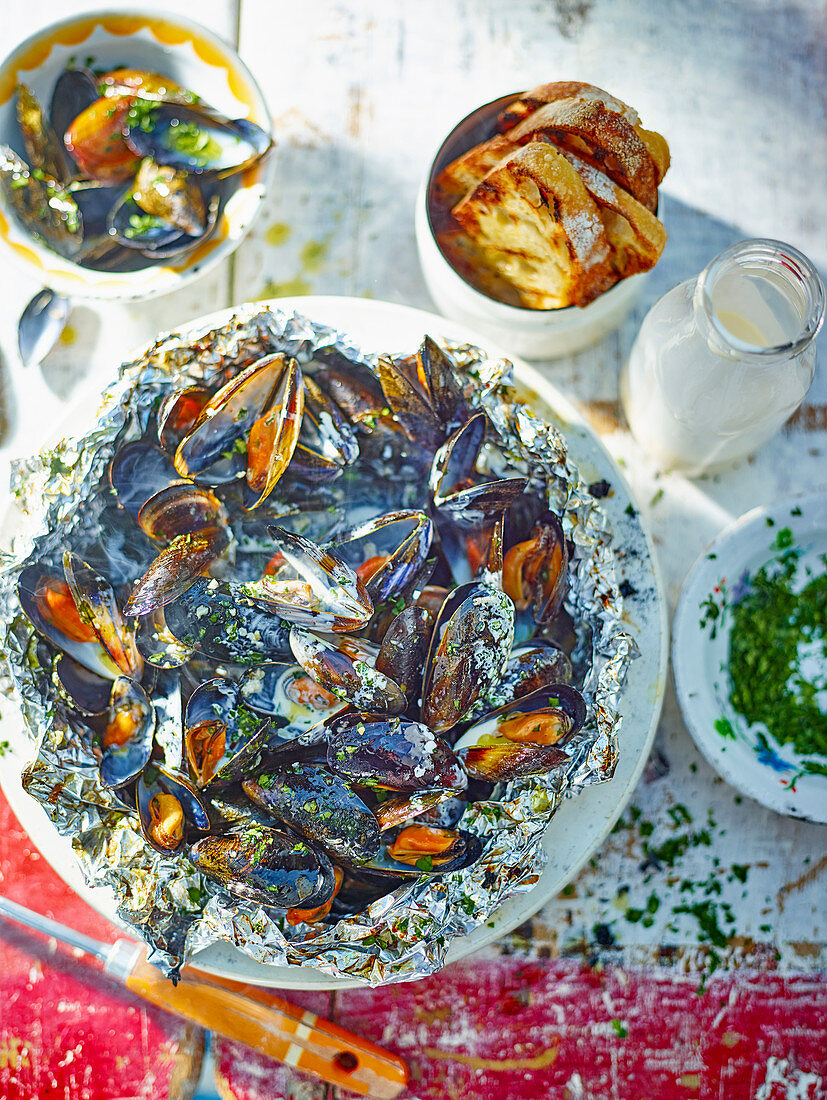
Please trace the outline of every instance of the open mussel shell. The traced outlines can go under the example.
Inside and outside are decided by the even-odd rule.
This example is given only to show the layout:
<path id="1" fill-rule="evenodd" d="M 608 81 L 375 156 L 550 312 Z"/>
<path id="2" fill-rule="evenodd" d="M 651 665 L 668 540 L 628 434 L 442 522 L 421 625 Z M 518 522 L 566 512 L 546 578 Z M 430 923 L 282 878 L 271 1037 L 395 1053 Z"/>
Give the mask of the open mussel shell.
<path id="1" fill-rule="evenodd" d="M 126 127 L 125 136 L 129 148 L 139 157 L 150 157 L 159 164 L 173 167 L 192 174 L 211 173 L 220 177 L 241 171 L 262 157 L 272 145 L 272 139 L 264 130 L 247 120 L 229 120 L 194 105 L 162 103 L 143 117 L 139 125 Z"/>
<path id="2" fill-rule="evenodd" d="M 148 500 L 179 477 L 168 455 L 154 445 L 143 440 L 126 443 L 115 454 L 109 463 L 109 480 L 120 505 L 136 519 L 141 509 Z"/>
<path id="3" fill-rule="evenodd" d="M 190 850 L 190 858 L 197 869 L 220 884 L 231 893 L 243 899 L 276 908 L 310 907 L 324 904 L 333 894 L 336 885 L 332 864 L 324 852 L 309 843 L 276 829 L 253 825 L 227 835 L 212 835 L 198 841 Z"/>
<path id="4" fill-rule="evenodd" d="M 586 704 L 580 692 L 566 684 L 553 684 L 516 699 L 490 713 L 464 734 L 457 743 L 457 752 L 472 778 L 496 782 L 547 772 L 569 758 L 560 747 L 583 726 L 586 718 Z"/>
<path id="5" fill-rule="evenodd" d="M 112 681 L 94 673 L 65 653 L 55 656 L 52 668 L 52 680 L 60 697 L 77 712 L 85 716 L 96 716 L 105 713 L 109 707 Z"/>
<path id="6" fill-rule="evenodd" d="M 257 498 L 249 506 L 260 504 L 272 490 L 289 462 L 298 437 L 303 408 L 303 389 L 300 370 L 295 360 L 279 355 L 269 355 L 251 364 L 218 390 L 203 407 L 191 430 L 180 443 L 175 454 L 175 465 L 181 476 L 216 484 L 246 475 L 249 489 Z"/>
<path id="7" fill-rule="evenodd" d="M 57 569 L 50 570 L 38 564 L 23 569 L 18 577 L 17 592 L 21 608 L 38 633 L 90 671 L 111 681 L 122 673 L 117 664 L 99 640 L 93 629 L 82 620 L 74 603 L 70 589 L 63 576 L 58 575 Z"/>
<path id="8" fill-rule="evenodd" d="M 459 587 L 447 597 L 439 614 L 433 633 L 423 681 L 422 720 L 436 732 L 447 731 L 461 721 L 477 701 L 485 696 L 498 681 L 507 662 L 513 640 L 514 624 L 514 607 L 508 596 L 492 586 L 483 584 L 470 584 Z"/>
<path id="9" fill-rule="evenodd" d="M 39 102 L 28 87 L 21 84 L 17 90 L 17 117 L 30 169 L 37 170 L 56 181 L 64 182 L 68 177 L 62 143 L 46 120 Z"/>
<path id="10" fill-rule="evenodd" d="M 290 737 L 310 729 L 341 709 L 341 702 L 313 679 L 301 666 L 295 664 L 272 663 L 260 665 L 246 672 L 239 682 L 239 700 L 246 706 L 260 714 L 278 718 L 287 724 L 278 729 L 279 736 L 283 738 Z"/>
<path id="11" fill-rule="evenodd" d="M 9 146 L 0 145 L 0 188 L 8 208 L 12 210 L 25 230 L 44 242 L 61 256 L 74 261 L 80 253 L 83 243 L 83 224 L 78 207 L 71 194 L 54 179 L 39 172 L 36 176 Z"/>
<path id="12" fill-rule="evenodd" d="M 207 227 L 207 214 L 203 196 L 198 187 L 186 173 L 170 166 L 158 165 L 149 158 L 141 162 L 132 185 L 131 196 L 138 207 L 146 213 L 173 225 L 185 234 L 194 237 L 202 237 Z"/>
<path id="13" fill-rule="evenodd" d="M 463 423 L 439 448 L 433 457 L 429 479 L 429 489 L 437 507 L 453 493 L 469 486 L 476 476 L 476 466 L 484 441 L 488 421 L 484 412 L 477 412 Z"/>
<path id="14" fill-rule="evenodd" d="M 441 423 L 449 430 L 453 430 L 470 418 L 471 411 L 466 399 L 462 383 L 450 358 L 436 343 L 431 337 L 426 335 L 417 353 L 418 373 L 425 381 L 432 405 Z"/>
<path id="15" fill-rule="evenodd" d="M 134 780 L 148 763 L 152 753 L 156 717 L 152 702 L 139 684 L 126 677 L 119 677 L 112 686 L 107 721 L 101 736 L 102 759 L 100 765 L 100 780 L 108 787 L 121 787 Z"/>
<path id="16" fill-rule="evenodd" d="M 456 791 L 465 789 L 466 779 L 453 751 L 424 724 L 404 718 L 378 714 L 345 712 L 326 721 L 326 758 L 329 767 L 339 775 L 355 783 L 404 792 L 413 792 L 428 788 L 440 787 Z"/>
<path id="17" fill-rule="evenodd" d="M 53 88 L 49 111 L 50 124 L 60 143 L 66 171 L 70 175 L 75 174 L 77 167 L 64 145 L 63 136 L 77 117 L 99 99 L 97 84 L 93 75 L 89 70 L 80 68 L 64 69 L 58 78 Z"/>
<path id="18" fill-rule="evenodd" d="M 182 230 L 179 223 L 145 211 L 138 203 L 134 195 L 130 193 L 112 207 L 107 218 L 107 228 L 109 236 L 122 247 L 138 251 L 151 259 L 168 259 L 182 254 L 200 244 L 214 228 L 217 220 L 219 202 L 212 200 L 207 208 L 203 228 L 193 233 Z"/>
<path id="19" fill-rule="evenodd" d="M 299 439 L 302 445 L 323 459 L 340 467 L 352 465 L 359 456 L 359 445 L 355 433 L 342 412 L 335 403 L 311 377 L 304 377 L 304 415 Z"/>
<path id="20" fill-rule="evenodd" d="M 113 590 L 109 582 L 78 556 L 67 550 L 63 554 L 64 574 L 81 621 L 91 628 L 121 672 L 126 676 L 140 679 L 143 668 L 143 661 L 136 647 L 132 629 L 127 627 L 122 616 Z"/>
<path id="21" fill-rule="evenodd" d="M 480 838 L 463 830 L 450 830 L 415 824 L 382 836 L 383 843 L 377 855 L 364 866 L 364 870 L 377 874 L 384 874 L 403 877 L 415 877 L 423 875 L 440 875 L 463 869 L 478 861 L 482 853 L 482 843 Z M 409 855 L 410 862 L 395 858 L 392 853 L 395 845 Z M 416 839 L 409 845 L 406 841 L 406 833 L 410 835 L 416 834 Z"/>
<path id="22" fill-rule="evenodd" d="M 283 771 L 267 772 L 242 783 L 246 795 L 264 809 L 334 855 L 358 863 L 370 860 L 379 850 L 379 826 L 373 813 L 347 782 L 323 767 L 311 764 Z"/>
<path id="23" fill-rule="evenodd" d="M 375 605 L 399 597 L 408 598 L 413 591 L 422 584 L 429 568 L 428 555 L 433 537 L 433 522 L 424 512 L 417 510 L 406 510 L 384 514 L 350 529 L 335 538 L 329 545 L 338 558 L 352 567 L 363 582 Z"/>
<path id="24" fill-rule="evenodd" d="M 205 528 L 197 532 L 178 535 L 161 551 L 144 575 L 135 582 L 125 609 L 127 615 L 142 616 L 175 600 L 187 590 L 193 583 L 220 555 L 229 543 L 229 535 L 225 526 Z"/>
<path id="25" fill-rule="evenodd" d="M 548 510 L 537 519 L 528 539 L 511 546 L 505 554 L 503 565 L 503 588 L 513 600 L 518 612 L 530 608 L 536 623 L 545 624 L 555 616 L 561 607 L 568 588 L 568 548 L 559 517 Z"/>
<path id="26" fill-rule="evenodd" d="M 331 553 L 308 540 L 281 527 L 270 527 L 269 532 L 273 541 L 273 550 L 284 559 L 277 572 L 242 586 L 246 595 L 274 613 L 296 625 L 321 631 L 344 632 L 359 630 L 367 624 L 373 612 L 373 605 L 364 585 L 353 570 Z"/>
<path id="27" fill-rule="evenodd" d="M 380 355 L 378 362 L 378 372 L 382 388 L 388 404 L 410 439 L 421 446 L 435 449 L 442 443 L 445 433 L 431 402 L 430 396 L 422 384 L 424 380 L 418 378 L 415 361 L 395 359 Z"/>
<path id="28" fill-rule="evenodd" d="M 137 517 L 140 528 L 150 537 L 165 544 L 181 535 L 198 533 L 206 529 L 223 527 L 227 520 L 226 510 L 221 502 L 208 488 L 194 485 L 191 481 L 180 480 L 165 487 L 151 497 L 141 508 Z"/>
<path id="29" fill-rule="evenodd" d="M 348 358 L 333 347 L 317 350 L 311 365 L 314 380 L 345 414 L 351 424 L 357 425 L 362 432 L 369 433 L 379 418 L 387 413 L 387 404 L 380 384 L 376 377 L 364 362 Z"/>
<path id="30" fill-rule="evenodd" d="M 191 386 L 171 392 L 162 400 L 157 413 L 157 435 L 160 446 L 167 452 L 174 454 L 181 441 L 193 428 L 204 407 L 212 395 L 210 390 L 202 386 Z"/>
<path id="31" fill-rule="evenodd" d="M 239 698 L 239 688 L 236 682 L 219 677 L 202 684 L 189 698 L 185 713 L 184 746 L 189 769 L 199 789 L 232 782 L 255 773 L 260 766 L 266 749 L 272 740 L 279 741 L 266 718 L 250 710 Z"/>
<path id="32" fill-rule="evenodd" d="M 298 663 L 327 691 L 338 698 L 347 701 L 358 710 L 374 711 L 388 713 L 399 713 L 407 707 L 406 695 L 399 685 L 374 667 L 380 648 L 360 638 L 343 635 L 314 633 L 303 628 L 294 626 L 290 635 L 291 648 Z"/>
<path id="33" fill-rule="evenodd" d="M 290 625 L 245 595 L 243 585 L 199 577 L 181 596 L 164 607 L 165 627 L 181 645 L 197 650 L 206 657 L 219 662 L 227 661 L 249 665 L 293 659 L 289 641 Z"/>
<path id="34" fill-rule="evenodd" d="M 175 854 L 183 848 L 188 833 L 192 831 L 209 832 L 211 825 L 209 815 L 195 788 L 185 776 L 155 765 L 148 765 L 138 778 L 136 789 L 136 804 L 143 836 L 154 849 L 166 855 Z"/>

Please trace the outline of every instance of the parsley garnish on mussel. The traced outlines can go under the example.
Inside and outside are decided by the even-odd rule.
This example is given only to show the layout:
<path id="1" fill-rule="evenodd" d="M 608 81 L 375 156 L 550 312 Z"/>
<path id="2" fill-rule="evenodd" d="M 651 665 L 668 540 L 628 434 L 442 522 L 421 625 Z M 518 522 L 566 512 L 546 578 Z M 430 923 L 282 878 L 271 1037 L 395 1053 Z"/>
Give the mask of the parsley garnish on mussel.
<path id="1" fill-rule="evenodd" d="M 201 102 L 198 96 L 163 75 L 128 69 L 98 72 L 67 67 L 55 82 L 48 111 L 44 110 L 31 89 L 22 83 L 17 90 L 18 149 L 0 145 L 0 185 L 7 204 L 26 231 L 65 258 L 89 269 L 119 271 L 137 270 L 169 258 L 183 257 L 214 233 L 225 203 L 238 185 L 241 173 L 262 158 L 273 144 L 270 135 L 247 119 L 228 119 Z"/>

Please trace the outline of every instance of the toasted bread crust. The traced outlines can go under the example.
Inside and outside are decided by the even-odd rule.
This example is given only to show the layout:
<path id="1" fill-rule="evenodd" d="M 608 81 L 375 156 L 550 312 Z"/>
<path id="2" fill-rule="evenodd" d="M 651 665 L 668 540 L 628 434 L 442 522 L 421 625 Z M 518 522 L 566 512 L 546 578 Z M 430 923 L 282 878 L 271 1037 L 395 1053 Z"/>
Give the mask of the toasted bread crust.
<path id="1" fill-rule="evenodd" d="M 622 115 L 633 128 L 639 124 L 639 116 L 635 110 L 606 91 L 588 83 L 576 81 L 558 81 L 537 86 L 520 97 L 505 108 L 498 117 L 498 128 L 501 133 L 505 133 L 526 118 L 542 105 L 562 99 L 575 98 L 586 100 L 594 100 L 603 104 L 607 109 Z"/>
<path id="2" fill-rule="evenodd" d="M 452 206 L 477 185 L 482 178 L 501 160 L 515 150 L 516 146 L 506 136 L 496 136 L 474 147 L 448 165 L 437 178 L 436 183 L 439 200 L 447 206 Z"/>
<path id="3" fill-rule="evenodd" d="M 555 308 L 567 305 L 585 305 L 605 290 L 618 278 L 611 265 L 609 242 L 595 205 L 577 172 L 562 155 L 546 143 L 538 142 L 519 148 L 499 162 L 453 210 L 454 217 L 472 241 L 484 250 L 489 267 L 516 287 L 522 304 L 533 308 Z"/>
<path id="4" fill-rule="evenodd" d="M 509 132 L 508 137 L 517 144 L 545 138 L 562 148 L 567 148 L 604 171 L 648 209 L 654 211 L 657 205 L 657 192 L 655 163 L 645 144 L 623 116 L 608 109 L 598 101 L 569 98 L 555 101 L 540 107 Z"/>
<path id="5" fill-rule="evenodd" d="M 667 237 L 665 229 L 656 216 L 600 171 L 572 153 L 563 151 L 563 154 L 576 170 L 597 206 L 610 243 L 613 267 L 621 279 L 648 270 L 659 260 L 665 246 Z"/>

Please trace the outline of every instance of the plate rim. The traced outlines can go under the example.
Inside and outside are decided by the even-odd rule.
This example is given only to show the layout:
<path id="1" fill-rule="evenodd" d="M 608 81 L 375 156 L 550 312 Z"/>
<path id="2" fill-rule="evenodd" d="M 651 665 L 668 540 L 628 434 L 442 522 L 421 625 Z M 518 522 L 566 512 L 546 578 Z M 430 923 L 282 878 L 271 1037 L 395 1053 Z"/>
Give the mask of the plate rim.
<path id="1" fill-rule="evenodd" d="M 761 522 L 774 517 L 777 527 L 779 520 L 777 514 L 798 506 L 806 516 L 808 508 L 822 506 L 823 514 L 827 514 L 827 489 L 815 489 L 787 496 L 777 501 L 755 507 L 738 517 L 721 530 L 696 558 L 684 581 L 672 623 L 672 637 L 670 653 L 671 674 L 679 707 L 685 724 L 696 746 L 715 772 L 741 794 L 779 814 L 816 824 L 827 824 L 827 799 L 824 800 L 824 815 L 819 818 L 792 808 L 783 801 L 789 798 L 789 792 L 772 788 L 756 790 L 729 763 L 736 757 L 726 757 L 720 736 L 716 742 L 704 725 L 700 728 L 695 717 L 696 704 L 686 682 L 685 671 L 686 651 L 693 636 L 697 641 L 698 631 L 692 624 L 697 607 L 694 601 L 699 594 L 698 581 L 703 577 L 710 553 L 717 553 L 716 561 L 721 562 L 720 550 L 733 540 L 747 533 L 754 526 L 760 529 Z"/>
<path id="2" fill-rule="evenodd" d="M 580 432 L 600 454 L 616 485 L 620 486 L 637 513 L 637 520 L 646 546 L 652 577 L 659 648 L 654 660 L 655 672 L 646 705 L 650 719 L 631 772 L 597 836 L 575 861 L 553 880 L 549 873 L 553 869 L 547 864 L 533 889 L 510 896 L 487 922 L 452 940 L 442 965 L 448 965 L 496 941 L 537 912 L 573 878 L 602 845 L 632 797 L 649 756 L 659 722 L 666 687 L 669 651 L 669 623 L 663 578 L 654 541 L 626 477 L 596 431 L 591 427 L 572 401 L 534 367 L 470 327 L 426 310 L 397 303 L 339 295 L 306 295 L 240 303 L 188 321 L 172 330 L 178 335 L 221 324 L 236 313 L 265 308 L 301 314 L 349 335 L 347 328 L 324 317 L 324 309 L 354 311 L 367 316 L 379 312 L 392 316 L 407 313 L 409 321 L 431 326 L 440 338 L 470 342 L 482 348 L 488 355 L 505 358 L 514 364 L 516 380 L 532 391 L 568 425 Z M 302 989 L 367 988 L 367 984 L 357 979 L 331 977 L 311 966 L 259 963 L 227 944 L 218 946 L 218 951 L 229 950 L 235 963 L 243 959 L 247 967 L 241 976 L 236 968 L 208 960 L 211 946 L 198 954 L 198 966 L 219 976 L 241 978 L 250 983 Z M 57 873 L 96 910 L 116 924 L 121 924 L 111 910 L 102 909 L 104 889 L 87 886 L 75 860 L 71 868 L 54 867 Z M 26 820 L 43 809 L 23 792 L 18 777 L 10 795 L 9 777 L 0 774 L 0 783 L 17 817 L 19 805 Z M 70 420 L 85 412 L 88 420 L 91 391 L 87 390 L 66 407 L 66 414 L 52 435 L 59 437 Z M 590 790 L 601 791 L 616 778 L 580 791 L 575 798 L 564 800 L 553 821 L 588 797 Z M 128 352 L 123 361 L 128 362 L 144 353 L 154 340 Z M 59 835 L 44 812 L 44 819 L 62 842 L 69 839 Z M 315 307 L 323 316 L 313 317 Z M 29 837 L 39 849 L 37 837 Z"/>

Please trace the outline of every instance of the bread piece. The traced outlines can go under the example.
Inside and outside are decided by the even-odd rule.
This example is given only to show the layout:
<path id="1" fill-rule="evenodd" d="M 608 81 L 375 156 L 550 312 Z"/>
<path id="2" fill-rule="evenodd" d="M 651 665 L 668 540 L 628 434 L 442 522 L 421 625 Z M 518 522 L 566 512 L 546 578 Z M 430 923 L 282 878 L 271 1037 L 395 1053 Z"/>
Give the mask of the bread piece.
<path id="1" fill-rule="evenodd" d="M 654 211 L 657 205 L 656 171 L 654 161 L 647 148 L 633 128 L 622 115 L 607 109 L 600 101 L 568 98 L 547 104 L 539 108 L 508 132 L 508 137 L 514 142 L 520 144 L 546 138 L 556 145 L 571 151 L 604 171 L 648 209 Z"/>
<path id="2" fill-rule="evenodd" d="M 436 179 L 437 201 L 450 208 L 476 186 L 483 177 L 505 157 L 517 148 L 506 136 L 497 136 L 474 147 L 449 164 Z"/>
<path id="3" fill-rule="evenodd" d="M 618 279 L 611 266 L 609 243 L 595 204 L 573 166 L 546 142 L 532 142 L 504 157 L 451 211 L 474 247 L 485 256 L 487 269 L 515 287 L 523 306 L 537 309 L 588 304 Z"/>
<path id="4" fill-rule="evenodd" d="M 648 270 L 658 261 L 664 249 L 667 237 L 664 227 L 657 217 L 598 169 L 566 150 L 563 154 L 576 170 L 596 204 L 610 244 L 612 266 L 621 279 Z"/>
<path id="5" fill-rule="evenodd" d="M 563 99 L 575 98 L 600 102 L 609 110 L 622 115 L 631 127 L 636 127 L 640 121 L 638 114 L 634 109 L 602 89 L 588 83 L 576 81 L 559 81 L 538 86 L 524 94 L 505 108 L 498 117 L 498 129 L 504 134 L 543 105 Z"/>

